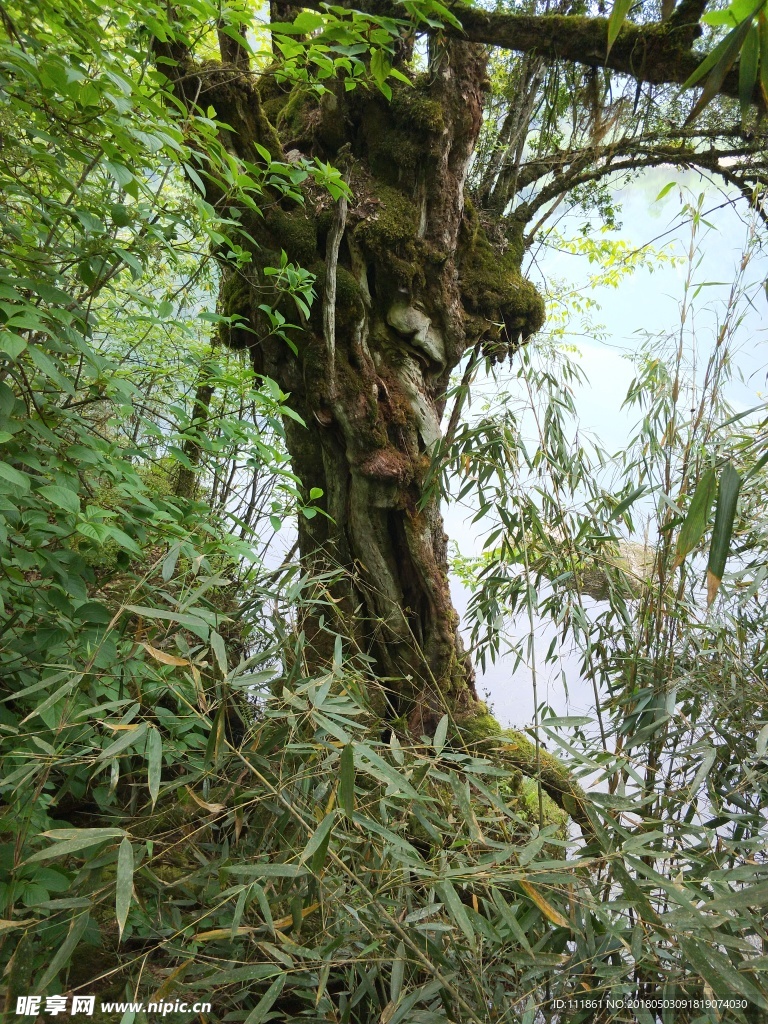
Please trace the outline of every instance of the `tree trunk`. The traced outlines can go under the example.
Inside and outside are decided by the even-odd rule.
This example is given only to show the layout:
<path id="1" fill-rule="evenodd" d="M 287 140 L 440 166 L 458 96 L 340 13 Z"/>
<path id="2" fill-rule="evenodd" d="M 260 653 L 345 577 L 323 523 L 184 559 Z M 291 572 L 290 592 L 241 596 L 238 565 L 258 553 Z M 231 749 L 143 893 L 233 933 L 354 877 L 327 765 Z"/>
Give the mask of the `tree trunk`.
<path id="1" fill-rule="evenodd" d="M 245 225 L 257 242 L 250 268 L 227 272 L 222 283 L 222 310 L 245 317 L 244 324 L 225 330 L 227 344 L 249 348 L 257 370 L 276 379 L 307 426 L 286 420 L 287 445 L 308 500 L 310 488 L 322 488 L 321 515 L 299 521 L 301 559 L 316 572 L 334 574 L 324 612 L 332 627 L 345 629 L 374 660 L 375 671 L 389 692 L 390 715 L 406 720 L 412 735 L 430 734 L 444 711 L 469 715 L 477 705 L 472 668 L 464 651 L 449 590 L 446 542 L 438 500 L 425 498 L 424 481 L 439 438 L 449 378 L 468 346 L 481 342 L 485 355 L 501 360 L 543 323 L 543 304 L 534 287 L 520 277 L 521 244 L 491 233 L 464 198 L 464 185 L 481 122 L 487 83 L 483 47 L 451 42 L 436 53 L 428 73 L 396 87 L 391 101 L 360 88 L 348 94 L 335 86 L 320 98 L 298 86 L 288 93 L 267 77 L 257 89 L 230 67 L 208 72 L 186 88 L 200 88 L 199 105 L 213 104 L 220 120 L 234 128 L 230 141 L 243 154 L 256 140 L 277 158 L 296 163 L 302 155 L 346 167 L 351 200 L 333 204 L 323 188 L 304 182 L 304 207 L 277 198 Z M 258 305 L 265 302 L 265 266 L 279 266 L 281 252 L 316 275 L 317 302 L 293 352 L 283 339 L 273 336 Z M 320 619 L 316 617 L 311 641 L 320 658 L 326 656 Z"/>

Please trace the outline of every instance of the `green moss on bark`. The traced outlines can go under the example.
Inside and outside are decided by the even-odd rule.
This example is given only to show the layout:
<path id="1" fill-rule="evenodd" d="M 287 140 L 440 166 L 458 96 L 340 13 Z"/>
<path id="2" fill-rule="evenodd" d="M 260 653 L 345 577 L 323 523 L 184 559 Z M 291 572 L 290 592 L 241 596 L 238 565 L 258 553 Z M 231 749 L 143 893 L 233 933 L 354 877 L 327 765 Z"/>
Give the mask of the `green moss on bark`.
<path id="1" fill-rule="evenodd" d="M 265 215 L 266 226 L 274 238 L 276 245 L 285 250 L 290 260 L 302 266 L 307 267 L 317 260 L 318 251 L 317 244 L 317 227 L 315 219 L 308 215 L 304 207 L 295 207 L 288 212 L 280 207 L 272 207 Z"/>
<path id="2" fill-rule="evenodd" d="M 493 752 L 504 765 L 520 771 L 524 777 L 533 780 L 540 779 L 543 790 L 555 804 L 577 822 L 584 831 L 591 834 L 592 826 L 586 811 L 587 798 L 583 790 L 560 761 L 545 749 L 536 746 L 526 735 L 516 730 L 502 728 L 498 722 L 480 702 L 475 713 L 456 719 L 457 738 L 466 745 L 476 746 L 489 753 Z"/>
<path id="3" fill-rule="evenodd" d="M 377 184 L 377 213 L 359 224 L 355 232 L 367 248 L 380 262 L 383 268 L 392 273 L 405 285 L 410 287 L 415 283 L 423 283 L 424 278 L 423 265 L 428 256 L 427 247 L 416 235 L 419 221 L 419 209 L 416 201 L 399 189 L 389 185 Z"/>
<path id="4" fill-rule="evenodd" d="M 470 340 L 486 339 L 485 354 L 494 359 L 502 359 L 538 330 L 544 322 L 545 311 L 543 300 L 533 284 L 522 277 L 520 266 L 522 258 L 522 245 L 509 244 L 504 247 L 492 244 L 472 205 L 467 203 L 460 239 L 459 255 L 460 285 L 466 313 L 467 332 Z"/>

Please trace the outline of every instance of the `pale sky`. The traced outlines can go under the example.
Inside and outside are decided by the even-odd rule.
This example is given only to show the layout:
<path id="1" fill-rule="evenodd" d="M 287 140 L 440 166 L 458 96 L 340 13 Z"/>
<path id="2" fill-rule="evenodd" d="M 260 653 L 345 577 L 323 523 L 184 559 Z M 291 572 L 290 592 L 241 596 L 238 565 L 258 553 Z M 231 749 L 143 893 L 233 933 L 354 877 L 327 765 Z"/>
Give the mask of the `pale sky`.
<path id="1" fill-rule="evenodd" d="M 633 365 L 623 355 L 636 347 L 641 333 L 670 331 L 677 324 L 687 266 L 665 268 L 654 273 L 639 271 L 616 289 L 604 288 L 594 294 L 602 308 L 594 317 L 606 327 L 608 341 L 573 338 L 580 351 L 579 362 L 589 381 L 575 395 L 581 429 L 593 432 L 610 452 L 618 450 L 627 440 L 638 412 L 620 408 L 633 375 Z M 656 196 L 673 179 L 697 194 L 705 192 L 704 210 L 712 210 L 707 219 L 713 227 L 701 236 L 701 260 L 693 279 L 698 283 L 722 282 L 702 288 L 696 303 L 696 331 L 703 342 L 714 335 L 719 314 L 742 256 L 751 218 L 745 201 L 733 207 L 720 187 L 701 180 L 699 174 L 658 167 L 616 194 L 623 207 L 619 219 L 623 225 L 615 235 L 638 247 L 657 239 L 655 246 L 674 241 L 676 252 L 683 254 L 689 245 L 690 228 L 680 222 L 680 189 L 676 187 L 657 203 Z M 752 305 L 740 329 L 741 350 L 736 363 L 748 381 L 732 386 L 729 399 L 739 409 L 748 409 L 765 399 L 766 385 L 768 302 L 762 285 L 768 276 L 768 258 L 765 252 L 755 257 L 748 270 L 747 279 L 757 282 Z M 539 622 L 537 632 L 539 702 L 545 699 L 558 715 L 588 713 L 595 703 L 591 689 L 579 676 L 576 659 L 565 656 L 554 669 L 540 664 L 554 633 Z M 524 725 L 533 721 L 534 705 L 530 670 L 522 663 L 513 675 L 513 658 L 502 659 L 483 675 L 478 672 L 478 692 L 487 693 L 495 715 L 503 725 Z M 581 284 L 596 270 L 583 257 L 548 252 L 539 259 L 541 272 Z M 454 507 L 446 509 L 446 528 L 450 537 L 459 539 L 463 555 L 480 551 L 480 526 L 468 527 L 464 510 Z M 467 594 L 454 582 L 454 598 L 461 613 L 466 606 Z M 584 215 L 573 218 L 571 231 L 584 221 Z M 520 632 L 527 632 L 521 619 Z M 565 222 L 560 231 L 567 233 Z"/>

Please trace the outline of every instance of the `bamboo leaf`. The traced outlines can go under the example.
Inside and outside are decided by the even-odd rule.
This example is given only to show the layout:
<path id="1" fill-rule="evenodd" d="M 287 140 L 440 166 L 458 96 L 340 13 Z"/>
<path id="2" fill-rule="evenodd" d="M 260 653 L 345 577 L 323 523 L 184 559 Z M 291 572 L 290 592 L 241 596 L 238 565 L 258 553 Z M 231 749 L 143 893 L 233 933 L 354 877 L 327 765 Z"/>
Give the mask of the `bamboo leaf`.
<path id="1" fill-rule="evenodd" d="M 145 650 L 157 661 L 163 664 L 173 666 L 187 666 L 191 664 L 189 660 L 171 655 L 163 651 L 158 649 L 147 643 L 141 643 Z"/>
<path id="2" fill-rule="evenodd" d="M 184 974 L 192 966 L 195 961 L 191 958 L 182 963 L 171 971 L 164 979 L 160 986 L 152 993 L 147 1002 L 156 1004 L 165 1001 L 167 996 L 171 993 L 175 985 L 180 982 Z"/>
<path id="3" fill-rule="evenodd" d="M 204 761 L 205 765 L 212 764 L 217 767 L 225 742 L 225 712 L 223 707 L 220 707 L 213 721 L 206 746 L 204 757 Z"/>
<path id="4" fill-rule="evenodd" d="M 609 523 L 618 519 L 643 495 L 647 492 L 648 488 L 643 485 L 636 487 L 625 499 L 624 498 L 613 511 L 607 521 Z M 674 186 L 675 182 L 671 182 L 670 187 Z M 664 189 L 660 195 L 664 195 Z"/>
<path id="5" fill-rule="evenodd" d="M 358 742 L 355 748 L 358 759 L 362 761 L 360 767 L 379 781 L 392 785 L 394 789 L 413 799 L 419 799 L 419 793 L 406 778 L 377 754 L 368 746 Z"/>
<path id="6" fill-rule="evenodd" d="M 734 992 L 765 1008 L 767 1004 L 760 992 L 736 971 L 724 956 L 705 944 L 680 936 L 680 946 L 688 961 L 694 969 L 712 988 L 715 994 L 724 999 L 733 999 Z"/>
<path id="7" fill-rule="evenodd" d="M 321 846 L 325 838 L 329 836 L 335 819 L 335 810 L 331 810 L 323 819 L 307 843 L 302 852 L 299 859 L 299 863 L 302 864 L 310 858 Z"/>
<path id="8" fill-rule="evenodd" d="M 526 894 L 535 904 L 547 918 L 551 922 L 559 927 L 570 928 L 570 922 L 554 907 L 546 899 L 533 884 L 525 880 L 520 880 L 520 886 Z"/>
<path id="9" fill-rule="evenodd" d="M 295 878 L 309 874 L 307 869 L 299 864 L 259 862 L 249 864 L 235 865 L 224 869 L 229 873 L 240 876 L 251 876 L 269 878 Z"/>
<path id="10" fill-rule="evenodd" d="M 685 519 L 679 532 L 673 569 L 677 568 L 683 562 L 685 558 L 696 546 L 705 532 L 717 487 L 716 473 L 714 469 L 708 469 L 703 475 L 698 482 Z"/>
<path id="11" fill-rule="evenodd" d="M 132 901 L 133 891 L 133 880 L 134 862 L 133 849 L 130 841 L 127 837 L 122 840 L 118 853 L 116 884 L 116 916 L 119 932 L 119 940 L 121 939 Z"/>
<path id="12" fill-rule="evenodd" d="M 290 914 L 274 922 L 270 923 L 270 929 L 279 931 L 294 925 L 294 915 Z M 301 909 L 301 921 L 319 909 L 320 903 L 316 902 Z"/>
<path id="13" fill-rule="evenodd" d="M 622 27 L 632 5 L 633 0 L 615 0 L 608 21 L 608 31 L 606 57 L 610 52 L 613 45 Z"/>
<path id="14" fill-rule="evenodd" d="M 453 885 L 449 880 L 445 879 L 435 886 L 451 916 L 462 931 L 470 943 L 474 948 L 476 940 L 474 929 L 466 910 L 459 897 Z"/>
<path id="15" fill-rule="evenodd" d="M 714 97 L 719 93 L 726 76 L 735 62 L 750 30 L 753 13 L 730 32 L 726 38 L 699 67 L 683 86 L 685 88 L 695 83 L 705 73 L 703 69 L 713 57 L 717 56 L 700 96 L 686 120 L 685 125 L 690 125 Z M 765 1 L 761 0 L 755 10 Z"/>
<path id="16" fill-rule="evenodd" d="M 44 991 L 48 984 L 53 980 L 60 970 L 68 964 L 89 922 L 89 913 L 85 912 L 72 920 L 69 930 L 64 940 L 55 952 L 49 965 L 42 977 L 36 983 L 37 991 Z"/>
<path id="17" fill-rule="evenodd" d="M 390 978 L 390 999 L 391 1003 L 396 1005 L 401 995 L 405 969 L 405 947 L 404 942 L 400 941 L 396 951 L 396 957 L 392 964 L 392 968 Z"/>
<path id="18" fill-rule="evenodd" d="M 445 745 L 447 735 L 448 723 L 448 716 L 444 715 L 441 719 L 436 728 L 433 742 L 433 746 L 437 754 L 441 753 Z"/>
<path id="19" fill-rule="evenodd" d="M 752 24 L 742 47 L 739 62 L 739 93 L 742 121 L 747 118 L 757 80 L 760 51 L 760 39 L 757 24 Z"/>
<path id="20" fill-rule="evenodd" d="M 741 477 L 730 462 L 722 472 L 720 477 L 712 539 L 710 548 L 707 575 L 707 604 L 711 605 L 719 589 L 729 551 L 741 482 Z"/>
<path id="21" fill-rule="evenodd" d="M 211 814 L 220 814 L 226 810 L 226 805 L 220 802 L 215 802 L 207 801 L 197 795 L 190 786 L 185 786 L 186 791 L 196 804 Z"/>
<path id="22" fill-rule="evenodd" d="M 79 675 L 66 682 L 40 704 L 33 709 L 20 723 L 22 726 L 35 717 L 43 714 L 76 686 L 83 677 Z"/>
<path id="23" fill-rule="evenodd" d="M 763 102 L 768 107 L 768 17 L 764 8 L 760 13 L 758 20 L 758 29 L 760 48 L 760 86 Z M 765 293 L 768 295 L 768 288 Z"/>
<path id="24" fill-rule="evenodd" d="M 135 727 L 132 731 L 127 731 L 111 744 L 102 750 L 96 759 L 100 761 L 112 759 L 127 748 L 135 744 L 145 736 L 148 727 L 146 722 L 142 722 Z"/>
<path id="25" fill-rule="evenodd" d="M 220 634 L 216 631 L 212 630 L 210 636 L 210 645 L 216 660 L 223 676 L 227 675 L 228 669 L 226 651 L 224 641 Z"/>
<path id="26" fill-rule="evenodd" d="M 536 1016 L 537 1008 L 536 1004 L 532 996 L 530 996 L 527 1002 L 525 1011 L 520 1024 L 534 1024 Z"/>
<path id="27" fill-rule="evenodd" d="M 340 760 L 339 795 L 340 804 L 346 816 L 350 819 L 354 812 L 355 775 L 354 756 L 354 749 L 352 744 L 348 744 L 343 748 Z"/>
<path id="28" fill-rule="evenodd" d="M 111 829 L 97 830 L 92 831 L 106 834 L 86 836 L 82 838 L 62 841 L 55 844 L 30 856 L 24 863 L 28 864 L 48 860 L 67 857 L 86 849 L 98 845 L 115 836 L 116 830 Z M 123 835 L 125 833 L 117 833 Z"/>
<path id="29" fill-rule="evenodd" d="M 712 747 L 708 747 L 703 756 L 702 761 L 696 774 L 689 788 L 689 794 L 691 798 L 697 793 L 700 786 L 709 773 L 715 761 L 717 754 L 716 748 Z"/>
<path id="30" fill-rule="evenodd" d="M 252 882 L 251 887 L 255 894 L 260 907 L 265 924 L 273 936 L 276 930 L 269 902 L 262 886 L 255 882 Z"/>
<path id="31" fill-rule="evenodd" d="M 153 808 L 157 800 L 161 781 L 163 748 L 162 738 L 158 729 L 154 726 L 149 729 L 146 752 L 147 758 L 148 786 Z"/>
<path id="32" fill-rule="evenodd" d="M 281 973 L 270 986 L 255 1008 L 247 1017 L 244 1024 L 261 1024 L 266 1018 L 271 1008 L 283 990 L 287 977 L 286 973 Z"/>
<path id="33" fill-rule="evenodd" d="M 727 36 L 706 56 L 702 62 L 683 84 L 682 89 L 690 88 L 698 82 L 713 68 L 717 65 L 721 57 L 732 48 L 734 36 L 744 25 L 749 23 L 754 15 L 764 5 L 764 0 L 753 0 L 752 4 L 744 13 L 744 20 L 737 24 Z"/>

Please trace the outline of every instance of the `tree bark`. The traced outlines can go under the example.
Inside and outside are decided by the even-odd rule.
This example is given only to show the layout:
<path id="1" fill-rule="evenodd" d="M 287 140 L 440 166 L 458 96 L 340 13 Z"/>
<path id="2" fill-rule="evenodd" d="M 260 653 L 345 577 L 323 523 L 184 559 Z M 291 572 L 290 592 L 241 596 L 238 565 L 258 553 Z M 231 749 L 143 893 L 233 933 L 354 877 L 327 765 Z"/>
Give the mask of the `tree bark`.
<path id="1" fill-rule="evenodd" d="M 438 499 L 424 492 L 432 452 L 439 441 L 448 380 L 468 347 L 480 345 L 485 355 L 501 360 L 543 324 L 543 302 L 533 286 L 520 276 L 522 245 L 491 237 L 463 195 L 467 173 L 481 123 L 487 81 L 485 48 L 450 41 L 438 49 L 428 73 L 396 87 L 391 101 L 361 89 L 348 93 L 334 84 L 321 98 L 299 86 L 288 91 L 268 77 L 257 88 L 237 64 L 194 67 L 179 54 L 178 88 L 233 129 L 225 141 L 242 156 L 254 160 L 254 142 L 268 148 L 275 159 L 319 158 L 345 167 L 352 199 L 333 204 L 324 189 L 304 182 L 304 206 L 269 196 L 260 217 L 244 212 L 244 226 L 255 241 L 250 267 L 225 270 L 221 291 L 221 310 L 244 318 L 223 332 L 226 344 L 248 348 L 257 370 L 276 379 L 307 426 L 286 419 L 287 447 L 308 501 L 311 488 L 322 488 L 321 512 L 310 520 L 300 515 L 299 538 L 302 561 L 323 582 L 325 601 L 307 623 L 309 647 L 319 661 L 328 656 L 329 626 L 350 634 L 370 658 L 388 694 L 388 712 L 417 736 L 432 733 L 442 713 L 471 714 L 477 707 L 473 669 L 464 651 L 449 590 L 447 544 Z M 293 352 L 283 339 L 272 335 L 261 309 L 271 279 L 262 270 L 280 263 L 280 252 L 315 274 L 318 300 Z"/>

